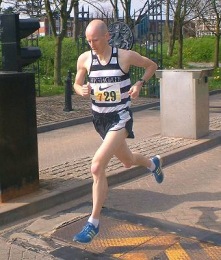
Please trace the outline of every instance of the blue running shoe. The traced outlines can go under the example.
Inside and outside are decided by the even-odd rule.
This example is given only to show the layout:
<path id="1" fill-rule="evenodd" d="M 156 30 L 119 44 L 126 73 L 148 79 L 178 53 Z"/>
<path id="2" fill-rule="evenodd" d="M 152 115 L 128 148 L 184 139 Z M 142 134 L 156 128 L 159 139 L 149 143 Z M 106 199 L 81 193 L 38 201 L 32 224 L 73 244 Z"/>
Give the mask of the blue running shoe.
<path id="1" fill-rule="evenodd" d="M 73 241 L 80 243 L 90 243 L 93 239 L 99 232 L 99 225 L 96 229 L 95 227 L 92 223 L 88 222 L 87 223 L 83 228 L 82 231 L 73 237 Z"/>
<path id="2" fill-rule="evenodd" d="M 164 179 L 164 175 L 161 168 L 161 159 L 159 155 L 157 155 L 151 158 L 151 159 L 154 163 L 156 167 L 155 168 L 152 172 L 155 178 L 158 183 L 162 183 Z"/>

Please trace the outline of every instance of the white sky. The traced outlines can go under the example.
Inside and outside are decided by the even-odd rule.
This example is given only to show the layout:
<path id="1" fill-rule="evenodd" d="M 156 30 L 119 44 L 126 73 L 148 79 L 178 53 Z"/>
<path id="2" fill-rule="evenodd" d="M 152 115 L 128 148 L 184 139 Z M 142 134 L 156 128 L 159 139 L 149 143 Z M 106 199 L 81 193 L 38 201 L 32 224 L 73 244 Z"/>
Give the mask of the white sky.
<path id="1" fill-rule="evenodd" d="M 135 9 L 135 11 L 136 11 L 140 9 L 141 7 L 142 9 L 143 3 L 146 1 L 142 0 L 131 0 L 132 7 L 131 8 L 131 15 L 133 15 Z M 110 3 L 109 4 L 107 0 L 107 3 L 102 3 L 102 8 L 103 6 L 105 10 L 110 10 L 110 12 L 112 11 L 112 7 Z M 87 4 L 82 1 L 80 1 L 80 9 L 83 4 L 86 11 L 88 8 L 88 4 Z M 120 3 L 120 0 L 119 2 L 119 12 L 120 16 L 122 15 L 123 11 L 122 7 Z M 8 4 L 3 2 L 1 6 L 2 8 L 6 8 L 11 5 Z M 89 6 L 89 8 L 90 12 L 94 12 L 91 10 L 97 10 L 95 9 L 91 6 Z M 98 1 L 97 1 L 98 3 L 100 2 Z M 7 2 L 6 0 L 5 2 Z"/>

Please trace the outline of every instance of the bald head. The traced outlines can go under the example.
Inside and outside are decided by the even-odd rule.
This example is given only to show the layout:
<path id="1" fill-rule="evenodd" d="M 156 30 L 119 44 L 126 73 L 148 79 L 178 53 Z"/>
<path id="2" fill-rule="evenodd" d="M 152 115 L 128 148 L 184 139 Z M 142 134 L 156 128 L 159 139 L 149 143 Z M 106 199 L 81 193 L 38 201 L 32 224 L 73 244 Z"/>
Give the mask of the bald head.
<path id="1" fill-rule="evenodd" d="M 91 34 L 95 34 L 93 33 L 97 34 L 104 35 L 108 33 L 108 29 L 106 24 L 101 20 L 95 19 L 96 20 L 92 20 L 88 25 L 86 29 L 86 35 Z"/>
<path id="2" fill-rule="evenodd" d="M 110 48 L 109 41 L 110 37 L 107 26 L 102 20 L 96 19 L 90 22 L 86 29 L 86 33 L 85 31 L 87 41 L 90 46 L 92 50 L 98 54 L 100 54 L 106 51 L 110 51 L 109 48 Z"/>

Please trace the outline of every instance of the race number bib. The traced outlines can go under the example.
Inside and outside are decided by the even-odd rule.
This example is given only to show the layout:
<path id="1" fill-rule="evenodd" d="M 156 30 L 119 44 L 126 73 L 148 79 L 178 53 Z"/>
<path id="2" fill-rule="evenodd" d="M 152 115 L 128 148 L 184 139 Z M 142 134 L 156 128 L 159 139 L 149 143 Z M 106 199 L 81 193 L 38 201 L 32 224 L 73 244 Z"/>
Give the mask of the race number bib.
<path id="1" fill-rule="evenodd" d="M 107 84 L 103 84 L 94 86 L 94 95 L 93 99 L 98 103 L 118 103 L 121 101 L 120 84 L 120 83 L 109 83 Z"/>

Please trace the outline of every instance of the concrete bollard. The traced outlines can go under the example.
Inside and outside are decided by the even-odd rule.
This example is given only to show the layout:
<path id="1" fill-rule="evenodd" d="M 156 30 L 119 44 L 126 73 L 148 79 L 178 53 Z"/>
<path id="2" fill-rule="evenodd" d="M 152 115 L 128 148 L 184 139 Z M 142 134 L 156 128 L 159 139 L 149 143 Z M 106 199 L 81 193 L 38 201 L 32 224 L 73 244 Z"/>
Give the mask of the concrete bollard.
<path id="1" fill-rule="evenodd" d="M 208 80 L 208 76 L 212 76 L 213 69 L 180 70 L 158 70 L 156 73 L 156 77 L 160 78 L 160 102 L 161 124 L 161 132 L 162 136 L 187 138 L 192 139 L 196 139 L 208 135 L 209 131 L 209 101 Z"/>

